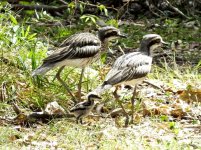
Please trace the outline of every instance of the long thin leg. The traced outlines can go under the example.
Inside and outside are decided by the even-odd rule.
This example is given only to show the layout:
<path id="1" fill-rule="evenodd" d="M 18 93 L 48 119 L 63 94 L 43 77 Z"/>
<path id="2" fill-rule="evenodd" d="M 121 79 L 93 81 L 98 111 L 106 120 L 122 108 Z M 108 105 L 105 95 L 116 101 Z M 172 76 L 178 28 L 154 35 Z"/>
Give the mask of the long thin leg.
<path id="1" fill-rule="evenodd" d="M 81 119 L 82 115 L 81 113 L 76 119 L 76 122 L 78 125 L 80 120 L 80 124 L 83 124 L 82 117 Z"/>
<path id="2" fill-rule="evenodd" d="M 79 82 L 78 85 L 78 98 L 81 102 L 81 92 L 82 80 L 85 69 L 86 68 L 82 68 L 82 69 Z"/>
<path id="3" fill-rule="evenodd" d="M 117 93 L 117 86 L 115 90 L 113 93 L 114 96 L 116 100 L 122 109 L 124 114 L 126 118 L 125 125 L 125 127 L 127 127 L 129 122 L 129 118 L 128 114 L 125 110 L 120 100 L 119 101 L 119 97 Z"/>
<path id="4" fill-rule="evenodd" d="M 58 80 L 64 87 L 72 98 L 73 102 L 76 103 L 77 103 L 76 99 L 73 94 L 72 94 L 70 89 L 65 82 L 61 79 L 60 74 L 62 70 L 63 70 L 65 66 L 62 66 L 58 71 L 56 75 L 56 77 Z"/>
<path id="5" fill-rule="evenodd" d="M 134 104 L 136 96 L 136 93 L 137 85 L 135 85 L 132 98 L 131 99 L 131 123 L 133 123 L 134 107 Z"/>

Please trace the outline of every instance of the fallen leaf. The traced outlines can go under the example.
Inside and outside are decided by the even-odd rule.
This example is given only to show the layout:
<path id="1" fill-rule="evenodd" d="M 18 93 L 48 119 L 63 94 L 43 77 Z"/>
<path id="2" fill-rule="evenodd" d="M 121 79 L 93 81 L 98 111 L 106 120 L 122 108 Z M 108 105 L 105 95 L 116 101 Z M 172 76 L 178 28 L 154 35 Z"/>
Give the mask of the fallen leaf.
<path id="1" fill-rule="evenodd" d="M 189 103 L 190 102 L 201 102 L 201 89 L 189 88 L 189 89 L 181 91 L 179 91 L 179 93 L 177 94 L 179 94 L 181 99 Z"/>

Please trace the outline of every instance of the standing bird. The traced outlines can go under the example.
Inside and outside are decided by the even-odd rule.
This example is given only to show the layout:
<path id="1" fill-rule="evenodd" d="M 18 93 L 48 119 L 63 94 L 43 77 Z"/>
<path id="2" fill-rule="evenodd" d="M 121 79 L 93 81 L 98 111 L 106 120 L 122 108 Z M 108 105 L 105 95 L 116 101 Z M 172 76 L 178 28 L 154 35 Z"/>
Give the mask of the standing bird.
<path id="1" fill-rule="evenodd" d="M 102 85 L 96 88 L 95 91 L 100 94 L 104 91 L 112 87 L 112 86 L 116 86 L 122 84 L 135 86 L 133 92 L 133 96 L 131 100 L 132 108 L 132 120 L 131 120 L 133 123 L 134 104 L 134 100 L 136 93 L 136 85 L 142 82 L 150 71 L 151 71 L 152 59 L 152 54 L 153 50 L 165 43 L 160 35 L 154 34 L 150 34 L 143 36 L 139 50 L 139 52 L 134 52 L 122 55 L 115 61 L 111 69 L 106 76 L 105 80 Z M 116 89 L 113 94 L 115 98 L 121 107 L 126 117 L 125 127 L 126 126 L 127 126 L 129 122 L 129 117 L 120 101 L 119 101 L 117 93 L 117 86 Z"/>
<path id="2" fill-rule="evenodd" d="M 70 112 L 75 115 L 77 123 L 79 123 L 79 120 L 82 125 L 82 118 L 88 116 L 91 111 L 94 107 L 95 103 L 94 104 L 94 100 L 100 100 L 101 98 L 95 94 L 91 93 L 89 93 L 87 97 L 87 100 L 79 103 L 75 105 L 75 106 L 70 109 Z"/>
<path id="3" fill-rule="evenodd" d="M 60 67 L 56 75 L 56 77 L 60 83 L 64 86 L 75 102 L 76 102 L 75 97 L 74 97 L 66 83 L 61 79 L 60 74 L 62 70 L 63 70 L 65 66 L 78 67 L 82 68 L 82 70 L 78 86 L 79 99 L 81 99 L 81 89 L 82 77 L 84 73 L 84 69 L 86 66 L 99 59 L 102 52 L 105 52 L 108 47 L 108 42 L 113 39 L 115 39 L 119 37 L 126 37 L 120 33 L 120 30 L 114 27 L 110 26 L 107 26 L 100 29 L 97 36 L 91 33 L 85 32 L 87 33 L 79 33 L 72 35 L 63 42 L 58 49 L 53 52 L 53 53 L 43 60 L 43 64 L 35 70 L 32 72 L 32 76 L 38 75 L 42 75 L 49 71 L 49 70 L 53 69 L 57 67 Z"/>

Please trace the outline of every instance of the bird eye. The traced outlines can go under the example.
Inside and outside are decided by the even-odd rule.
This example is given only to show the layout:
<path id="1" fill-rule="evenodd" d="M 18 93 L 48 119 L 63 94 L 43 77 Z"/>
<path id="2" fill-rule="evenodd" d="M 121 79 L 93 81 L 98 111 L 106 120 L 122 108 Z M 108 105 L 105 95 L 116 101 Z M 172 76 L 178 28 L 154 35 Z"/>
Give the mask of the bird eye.
<path id="1" fill-rule="evenodd" d="M 155 41 L 154 39 L 154 43 L 161 43 L 161 40 L 160 39 L 156 39 Z"/>
<path id="2" fill-rule="evenodd" d="M 115 31 L 113 31 L 106 34 L 107 37 L 111 37 L 117 35 L 117 32 Z"/>

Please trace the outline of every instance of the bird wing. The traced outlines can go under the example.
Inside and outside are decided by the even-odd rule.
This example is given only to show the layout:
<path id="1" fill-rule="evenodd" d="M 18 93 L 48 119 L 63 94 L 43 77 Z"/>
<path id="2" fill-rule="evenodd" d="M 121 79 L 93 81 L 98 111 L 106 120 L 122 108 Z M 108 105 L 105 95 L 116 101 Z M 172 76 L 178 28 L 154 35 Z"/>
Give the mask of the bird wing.
<path id="1" fill-rule="evenodd" d="M 94 35 L 90 33 L 78 33 L 80 34 L 75 34 L 71 36 L 60 45 L 60 46 L 61 47 L 56 50 L 49 56 L 43 60 L 45 64 L 46 63 L 49 63 L 61 61 L 65 59 L 75 59 L 92 57 L 96 55 L 98 53 L 101 46 L 101 41 Z"/>
<path id="2" fill-rule="evenodd" d="M 92 105 L 91 102 L 87 101 L 83 101 L 85 102 L 81 102 L 77 104 L 69 110 L 71 111 L 69 112 L 73 112 L 79 110 L 84 110 L 88 108 L 88 107 Z"/>
<path id="3" fill-rule="evenodd" d="M 131 53 L 123 55 L 116 60 L 112 68 L 108 73 L 105 80 L 104 85 L 108 84 L 111 85 L 115 85 L 121 83 L 121 82 L 130 81 L 134 79 L 136 79 L 144 77 L 150 72 L 151 68 L 152 58 L 142 53 L 138 52 L 135 52 Z"/>

